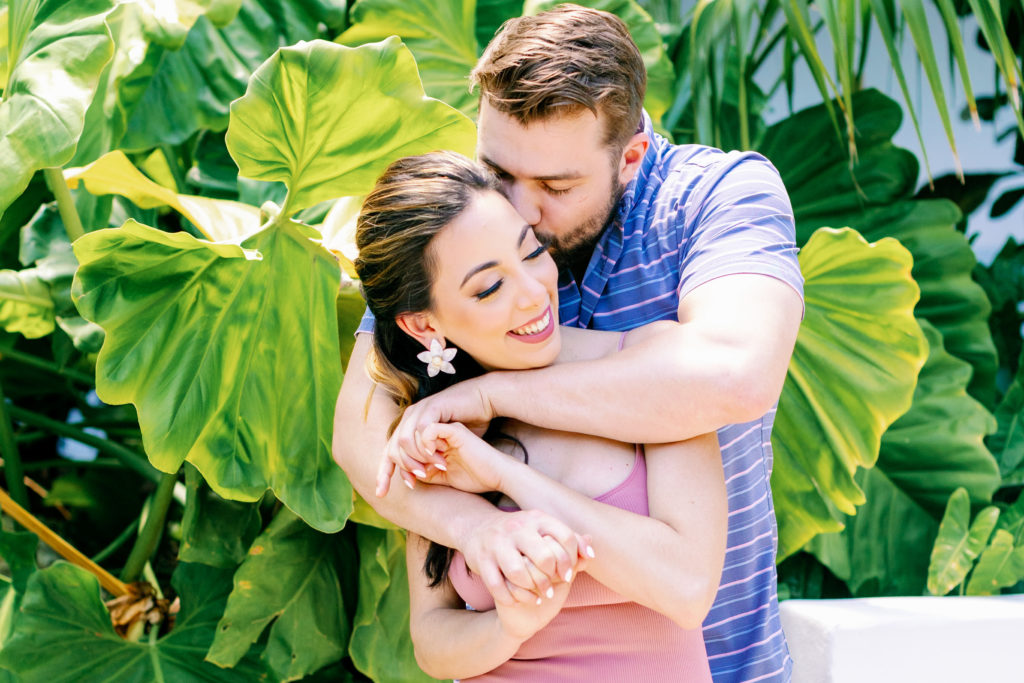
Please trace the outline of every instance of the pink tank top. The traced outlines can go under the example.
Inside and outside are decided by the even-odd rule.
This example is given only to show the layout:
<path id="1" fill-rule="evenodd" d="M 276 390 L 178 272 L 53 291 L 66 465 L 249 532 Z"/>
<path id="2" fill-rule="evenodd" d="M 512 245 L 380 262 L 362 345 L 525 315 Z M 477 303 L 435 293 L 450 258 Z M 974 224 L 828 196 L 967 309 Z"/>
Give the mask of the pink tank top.
<path id="1" fill-rule="evenodd" d="M 493 671 L 464 681 L 562 683 L 599 683 L 621 681 L 660 683 L 710 683 L 711 677 L 701 629 L 685 630 L 660 613 L 632 602 L 583 573 L 574 580 L 563 609 L 547 626 L 522 645 L 514 657 Z M 624 482 L 594 499 L 634 513 L 648 515 L 646 460 L 638 445 L 632 470 Z M 455 552 L 449 571 L 449 579 L 459 595 L 473 610 L 484 611 L 494 609 L 493 599 L 478 576 L 469 572 L 461 553 Z"/>

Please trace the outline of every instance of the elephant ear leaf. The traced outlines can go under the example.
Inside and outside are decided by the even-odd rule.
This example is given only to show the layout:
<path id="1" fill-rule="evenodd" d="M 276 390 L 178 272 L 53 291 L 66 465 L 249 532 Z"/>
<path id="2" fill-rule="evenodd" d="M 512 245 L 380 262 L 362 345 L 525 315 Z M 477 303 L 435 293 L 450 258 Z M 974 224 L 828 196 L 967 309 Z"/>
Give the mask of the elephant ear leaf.
<path id="1" fill-rule="evenodd" d="M 795 552 L 817 534 L 843 528 L 836 511 L 851 515 L 866 498 L 853 478 L 857 468 L 874 466 L 884 430 L 909 408 L 919 372 L 927 356 L 928 344 L 912 313 L 920 292 L 910 275 L 911 255 L 891 237 L 869 245 L 855 230 L 822 228 L 801 248 L 800 263 L 805 279 L 805 313 L 780 400 L 772 438 L 774 457 L 772 487 L 779 523 L 779 560 Z"/>
<path id="2" fill-rule="evenodd" d="M 944 595 L 963 582 L 974 563 L 988 542 L 997 523 L 1000 512 L 995 506 L 989 506 L 979 512 L 974 521 L 970 525 L 970 499 L 967 490 L 961 486 L 951 495 L 944 514 L 932 552 L 928 573 L 927 588 L 932 595 Z"/>
<path id="3" fill-rule="evenodd" d="M 445 148 L 471 155 L 475 144 L 475 127 L 468 118 L 448 105 L 425 96 L 412 55 L 396 36 L 352 49 L 318 39 L 279 50 L 254 73 L 245 95 L 232 104 L 226 143 L 243 176 L 259 180 L 284 182 L 289 189 L 281 214 L 286 217 L 320 202 L 337 197 L 366 194 L 385 167 L 399 157 Z"/>
<path id="4" fill-rule="evenodd" d="M 24 191 L 34 173 L 42 168 L 59 167 L 71 160 L 84 127 L 86 112 L 95 95 L 102 72 L 113 54 L 113 41 L 106 20 L 116 3 L 111 0 L 50 0 L 46 2 L 12 4 L 7 17 L 9 36 L 8 53 L 15 56 L 7 64 L 7 79 L 0 111 L 0 215 Z"/>
<path id="5" fill-rule="evenodd" d="M 207 243 L 184 233 L 169 234 L 130 221 L 121 228 L 91 232 L 73 246 L 80 265 L 73 288 L 81 315 L 103 327 L 107 336 L 97 360 L 97 392 L 106 403 L 137 405 L 144 447 L 154 466 L 173 473 L 186 459 L 199 470 L 216 493 L 227 500 L 255 501 L 270 487 L 282 502 L 313 526 L 327 532 L 340 530 L 352 507 L 352 493 L 348 481 L 331 457 L 332 414 L 341 379 L 335 303 L 340 280 L 338 264 L 325 249 L 309 239 L 312 229 L 287 220 L 269 226 L 239 245 Z"/>
<path id="6" fill-rule="evenodd" d="M 172 584 L 181 601 L 181 608 L 169 633 L 146 642 L 128 642 L 114 631 L 109 612 L 101 600 L 99 582 L 91 573 L 60 560 L 53 565 L 31 575 L 17 620 L 17 631 L 0 652 L 0 665 L 17 674 L 23 681 L 184 681 L 238 683 L 265 679 L 265 673 L 251 655 L 230 671 L 202 660 L 214 637 L 216 626 L 231 587 L 230 571 L 182 563 L 172 576 Z"/>

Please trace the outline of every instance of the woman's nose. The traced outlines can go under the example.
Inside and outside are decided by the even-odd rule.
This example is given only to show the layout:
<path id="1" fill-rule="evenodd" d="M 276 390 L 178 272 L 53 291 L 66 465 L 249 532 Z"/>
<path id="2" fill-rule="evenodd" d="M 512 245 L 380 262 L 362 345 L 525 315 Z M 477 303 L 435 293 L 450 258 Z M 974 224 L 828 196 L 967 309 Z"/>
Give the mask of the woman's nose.
<path id="1" fill-rule="evenodd" d="M 526 310 L 537 308 L 545 304 L 548 296 L 547 289 L 542 282 L 532 275 L 528 273 L 523 273 L 521 280 L 521 285 L 518 302 L 521 309 Z"/>

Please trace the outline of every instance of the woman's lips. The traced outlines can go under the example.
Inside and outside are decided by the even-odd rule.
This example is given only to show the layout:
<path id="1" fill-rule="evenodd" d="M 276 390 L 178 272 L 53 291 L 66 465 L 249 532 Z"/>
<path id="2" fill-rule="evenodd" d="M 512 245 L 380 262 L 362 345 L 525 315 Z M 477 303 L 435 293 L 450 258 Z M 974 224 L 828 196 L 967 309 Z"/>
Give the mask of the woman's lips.
<path id="1" fill-rule="evenodd" d="M 554 318 L 550 306 L 542 315 L 523 326 L 507 333 L 510 336 L 519 341 L 530 343 L 538 343 L 543 341 L 550 337 L 554 330 Z"/>

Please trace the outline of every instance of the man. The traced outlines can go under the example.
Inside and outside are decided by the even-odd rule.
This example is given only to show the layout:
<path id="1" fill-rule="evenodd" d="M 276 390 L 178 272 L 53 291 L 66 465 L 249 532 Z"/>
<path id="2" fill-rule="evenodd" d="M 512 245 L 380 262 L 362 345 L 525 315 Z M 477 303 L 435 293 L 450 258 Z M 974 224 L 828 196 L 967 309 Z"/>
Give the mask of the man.
<path id="1" fill-rule="evenodd" d="M 389 487 L 391 469 L 376 457 L 387 448 L 416 452 L 416 431 L 432 421 L 484 422 L 499 415 L 544 427 L 639 443 L 672 442 L 718 430 L 729 497 L 729 546 L 719 591 L 703 630 L 715 681 L 788 680 L 791 664 L 778 619 L 775 570 L 776 526 L 768 483 L 771 467 L 770 429 L 802 313 L 802 281 L 797 262 L 791 206 L 775 169 L 760 156 L 669 144 L 654 133 L 641 107 L 647 80 L 643 62 L 623 23 L 609 14 L 570 5 L 509 22 L 489 45 L 471 77 L 481 90 L 478 158 L 497 172 L 513 205 L 540 235 L 550 237 L 560 269 L 560 323 L 609 330 L 628 330 L 656 320 L 674 320 L 669 329 L 601 360 L 561 364 L 538 370 L 494 373 L 458 384 L 409 408 L 389 443 L 384 436 L 398 410 L 377 391 L 362 418 L 370 383 L 363 372 L 347 372 L 336 410 L 335 455 L 357 489 L 387 519 L 462 552 L 498 599 L 510 599 L 503 581 L 531 586 L 514 530 L 502 527 L 502 514 L 477 497 L 442 487 Z M 360 368 L 370 345 L 368 335 L 359 335 L 349 367 Z"/>

